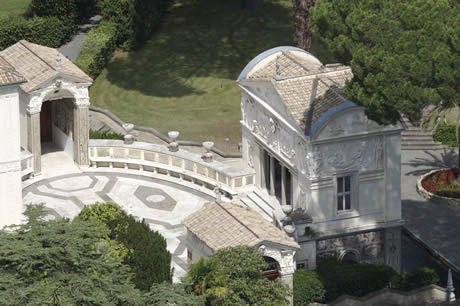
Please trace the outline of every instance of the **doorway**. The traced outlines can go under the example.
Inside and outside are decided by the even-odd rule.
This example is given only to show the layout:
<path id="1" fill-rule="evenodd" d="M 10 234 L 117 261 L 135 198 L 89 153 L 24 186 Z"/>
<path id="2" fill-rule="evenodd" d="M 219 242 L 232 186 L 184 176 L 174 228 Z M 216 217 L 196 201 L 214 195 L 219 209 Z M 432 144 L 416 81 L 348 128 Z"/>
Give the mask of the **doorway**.
<path id="1" fill-rule="evenodd" d="M 42 106 L 40 114 L 40 131 L 41 143 L 49 143 L 53 141 L 52 128 L 52 103 L 51 101 L 47 101 L 42 104 Z"/>

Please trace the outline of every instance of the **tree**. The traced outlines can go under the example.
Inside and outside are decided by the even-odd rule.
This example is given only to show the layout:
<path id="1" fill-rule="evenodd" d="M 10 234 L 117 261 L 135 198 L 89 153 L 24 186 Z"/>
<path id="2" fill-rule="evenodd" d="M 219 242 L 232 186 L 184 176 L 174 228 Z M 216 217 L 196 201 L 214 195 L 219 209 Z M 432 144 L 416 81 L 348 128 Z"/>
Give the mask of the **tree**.
<path id="1" fill-rule="evenodd" d="M 318 0 L 313 12 L 313 21 L 315 29 L 326 41 L 336 57 L 346 64 L 350 64 L 354 75 L 353 80 L 346 85 L 345 90 L 347 98 L 365 107 L 368 117 L 380 123 L 395 123 L 400 117 L 400 113 L 404 115 L 412 122 L 417 122 L 421 117 L 423 108 L 431 104 L 449 106 L 460 104 L 460 18 L 460 2 L 456 0 L 413 0 L 403 1 L 391 0 L 387 1 L 375 0 Z"/>
<path id="2" fill-rule="evenodd" d="M 151 305 L 159 306 L 170 305 L 204 305 L 204 296 L 197 296 L 193 294 L 187 293 L 186 294 L 184 285 L 180 284 L 173 284 L 166 282 L 159 284 L 153 284 L 149 292 L 144 295 L 144 305 Z"/>
<path id="3" fill-rule="evenodd" d="M 171 282 L 171 255 L 168 250 L 165 238 L 159 233 L 150 230 L 149 226 L 142 221 L 138 221 L 132 216 L 125 213 L 117 204 L 111 203 L 97 203 L 86 207 L 80 212 L 79 217 L 83 220 L 92 221 L 107 226 L 109 230 L 105 238 L 111 241 L 111 245 L 121 254 L 123 262 L 129 265 L 132 271 L 135 275 L 133 281 L 137 288 L 145 291 L 149 290 L 153 283 Z"/>
<path id="4" fill-rule="evenodd" d="M 208 300 L 211 304 L 226 305 L 283 305 L 287 304 L 285 297 L 291 294 L 289 288 L 278 280 L 274 281 L 270 281 L 263 277 L 263 271 L 268 267 L 260 253 L 254 248 L 247 246 L 238 246 L 231 248 L 226 248 L 219 250 L 208 258 L 202 258 L 197 263 L 190 265 L 190 270 L 184 278 L 184 282 L 188 291 L 193 292 L 198 295 L 206 295 Z"/>
<path id="5" fill-rule="evenodd" d="M 43 205 L 29 206 L 24 214 L 29 220 L 25 224 L 16 226 L 8 231 L 0 231 L 0 298 L 2 304 L 13 305 L 23 305 L 28 304 L 45 305 L 140 305 L 143 297 L 130 281 L 132 277 L 128 267 L 120 262 L 114 254 L 110 246 L 104 239 L 108 231 L 106 227 L 90 222 L 85 222 L 79 219 L 71 221 L 67 220 L 44 221 L 45 211 Z"/>
<path id="6" fill-rule="evenodd" d="M 295 29 L 294 42 L 297 47 L 303 49 L 307 51 L 311 48 L 312 38 L 312 22 L 310 16 L 310 12 L 313 8 L 316 0 L 293 0 L 295 15 Z"/>

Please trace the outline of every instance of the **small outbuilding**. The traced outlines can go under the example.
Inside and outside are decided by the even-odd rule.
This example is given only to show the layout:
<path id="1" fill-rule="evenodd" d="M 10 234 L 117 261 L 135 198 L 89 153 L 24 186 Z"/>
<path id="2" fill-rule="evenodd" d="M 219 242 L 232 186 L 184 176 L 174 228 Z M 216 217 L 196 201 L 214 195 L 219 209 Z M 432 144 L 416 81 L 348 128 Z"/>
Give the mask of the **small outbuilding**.
<path id="1" fill-rule="evenodd" d="M 249 208 L 226 202 L 217 201 L 205 204 L 202 208 L 185 219 L 183 222 L 187 229 L 187 238 L 186 243 L 187 247 L 188 263 L 193 263 L 199 260 L 200 258 L 209 256 L 221 248 L 232 247 L 240 245 L 245 245 L 252 246 L 258 249 L 272 268 L 277 269 L 281 280 L 292 286 L 293 274 L 295 270 L 295 263 L 294 258 L 296 251 L 301 248 L 295 241 L 273 224 L 269 222 L 257 212 Z"/>

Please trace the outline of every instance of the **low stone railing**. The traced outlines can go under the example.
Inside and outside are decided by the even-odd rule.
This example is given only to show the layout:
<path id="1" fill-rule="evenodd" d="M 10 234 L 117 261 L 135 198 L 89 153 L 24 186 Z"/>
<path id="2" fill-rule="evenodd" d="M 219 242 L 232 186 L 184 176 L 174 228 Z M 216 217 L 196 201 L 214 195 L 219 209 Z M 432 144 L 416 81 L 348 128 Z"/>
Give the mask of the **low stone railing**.
<path id="1" fill-rule="evenodd" d="M 33 173 L 34 169 L 33 168 L 33 154 L 27 151 L 28 150 L 24 150 L 22 151 L 21 152 L 20 158 L 21 160 L 21 175 L 23 180 L 32 173 Z"/>
<path id="2" fill-rule="evenodd" d="M 152 173 L 158 175 L 163 175 L 197 185 L 214 191 L 218 186 L 223 195 L 230 199 L 236 198 L 238 194 L 237 189 L 242 187 L 254 185 L 255 181 L 255 173 L 252 168 L 241 166 L 236 166 L 232 163 L 213 160 L 207 162 L 203 160 L 202 156 L 198 154 L 179 149 L 175 152 L 170 151 L 167 146 L 140 142 L 135 142 L 131 144 L 126 144 L 120 140 L 95 140 L 93 139 L 89 141 L 89 154 L 90 166 L 94 168 L 104 168 L 133 170 L 137 170 L 146 173 Z"/>

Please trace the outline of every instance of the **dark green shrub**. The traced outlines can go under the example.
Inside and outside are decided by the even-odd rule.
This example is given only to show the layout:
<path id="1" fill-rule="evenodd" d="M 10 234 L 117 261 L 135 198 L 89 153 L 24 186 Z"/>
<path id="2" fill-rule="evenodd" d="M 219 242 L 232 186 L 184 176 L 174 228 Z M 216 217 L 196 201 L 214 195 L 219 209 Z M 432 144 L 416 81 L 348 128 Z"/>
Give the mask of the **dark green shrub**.
<path id="1" fill-rule="evenodd" d="M 436 141 L 448 146 L 455 147 L 457 146 L 456 131 L 456 126 L 454 125 L 440 124 L 433 135 L 433 139 Z"/>
<path id="2" fill-rule="evenodd" d="M 84 18 L 96 13 L 97 9 L 97 0 L 32 0 L 29 5 L 27 14 L 30 16 L 36 16 L 45 17 L 54 16 L 66 21 L 67 22 L 71 22 L 75 24 L 82 21 Z"/>
<path id="3" fill-rule="evenodd" d="M 56 17 L 36 17 L 28 19 L 20 17 L 11 17 L 4 19 L 0 19 L 0 49 L 6 48 L 14 44 L 20 40 L 24 39 L 34 43 L 50 47 L 56 48 L 60 46 L 70 38 L 74 31 L 72 23 L 69 25 Z"/>
<path id="4" fill-rule="evenodd" d="M 323 285 L 319 279 L 317 273 L 314 271 L 301 270 L 297 270 L 294 274 L 293 288 L 294 290 L 294 305 L 308 305 L 315 302 L 320 303 L 324 302 L 326 292 Z"/>
<path id="5" fill-rule="evenodd" d="M 123 48 L 128 50 L 137 46 L 149 38 L 151 34 L 159 24 L 161 18 L 168 8 L 171 2 L 170 0 L 101 0 L 100 5 L 102 14 L 106 20 L 110 20 L 118 25 L 118 31 L 117 35 L 119 44 L 121 44 Z"/>
<path id="6" fill-rule="evenodd" d="M 391 268 L 385 265 L 367 264 L 358 264 L 343 262 L 338 262 L 336 258 L 332 257 L 323 258 L 318 261 L 317 273 L 326 291 L 326 301 L 332 301 L 342 295 L 363 296 L 371 292 L 387 287 L 394 276 L 396 272 Z"/>
<path id="7" fill-rule="evenodd" d="M 87 36 L 78 56 L 75 63 L 78 66 L 91 77 L 94 79 L 98 76 L 112 57 L 115 50 L 117 38 L 117 25 L 111 22 L 102 21 L 96 28 L 91 29 Z"/>
<path id="8" fill-rule="evenodd" d="M 157 232 L 151 231 L 148 225 L 141 221 L 136 220 L 133 216 L 128 215 L 115 204 L 111 203 L 98 203 L 86 207 L 80 212 L 79 217 L 84 220 L 90 220 L 105 224 L 110 229 L 109 238 L 117 241 L 122 244 L 128 250 L 127 254 L 123 259 L 124 263 L 128 264 L 135 275 L 133 282 L 137 288 L 145 291 L 149 290 L 153 283 L 161 283 L 165 281 L 171 282 L 171 271 L 170 267 L 171 255 L 167 249 L 166 240 Z"/>
<path id="9" fill-rule="evenodd" d="M 89 138 L 92 139 L 107 139 L 124 140 L 124 135 L 118 133 L 103 131 L 96 131 L 90 130 L 89 134 Z"/>
<path id="10" fill-rule="evenodd" d="M 166 282 L 159 284 L 153 284 L 149 292 L 144 295 L 144 305 L 182 305 L 197 306 L 205 304 L 205 300 L 203 296 L 198 296 L 185 292 L 184 285 L 180 284 L 173 284 Z"/>
<path id="11" fill-rule="evenodd" d="M 125 219 L 128 226 L 126 231 L 122 232 L 118 235 L 117 240 L 125 245 L 128 249 L 133 251 L 130 255 L 125 258 L 125 263 L 127 263 L 135 274 L 133 281 L 137 288 L 148 291 L 153 283 L 160 283 L 166 281 L 171 283 L 171 270 L 170 266 L 171 260 L 171 255 L 167 249 L 167 244 L 165 239 L 160 233 L 151 231 L 148 225 L 142 221 L 138 221 L 131 215 Z"/>
<path id="12" fill-rule="evenodd" d="M 407 271 L 405 270 L 397 272 L 392 280 L 392 288 L 404 291 L 408 291 L 439 282 L 439 278 L 436 272 L 432 269 L 424 267 L 426 268 L 421 268 L 414 270 Z"/>

